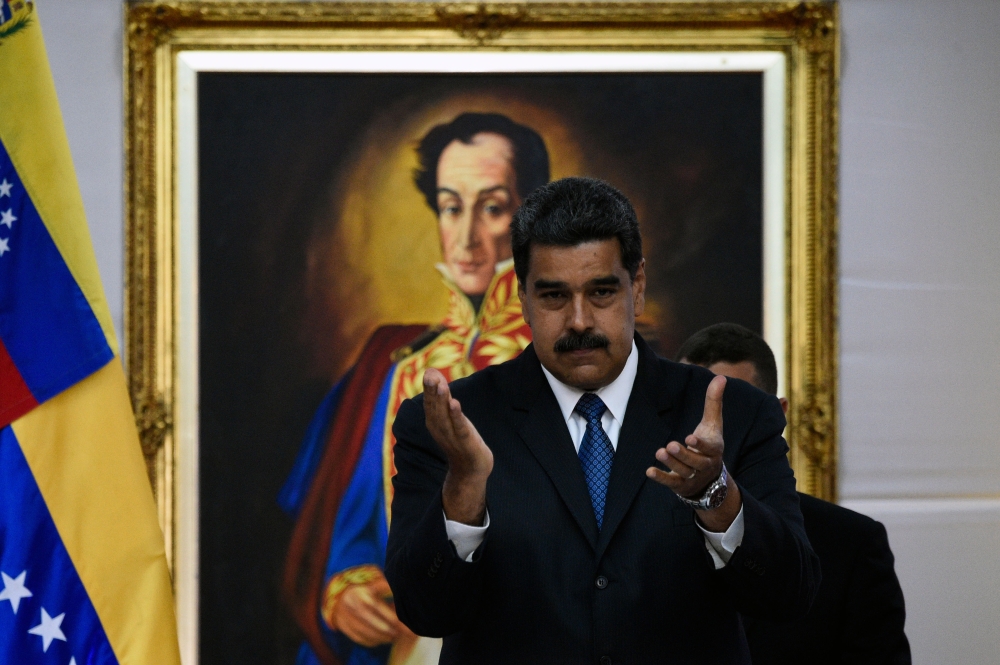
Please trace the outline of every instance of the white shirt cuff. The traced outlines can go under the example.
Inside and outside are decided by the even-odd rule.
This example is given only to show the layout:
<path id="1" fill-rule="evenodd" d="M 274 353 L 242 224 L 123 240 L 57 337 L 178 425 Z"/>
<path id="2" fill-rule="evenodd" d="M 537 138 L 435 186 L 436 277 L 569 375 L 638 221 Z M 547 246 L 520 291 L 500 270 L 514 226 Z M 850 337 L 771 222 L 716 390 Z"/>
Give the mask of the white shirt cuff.
<path id="1" fill-rule="evenodd" d="M 471 561 L 473 553 L 483 541 L 490 522 L 489 515 L 487 510 L 483 525 L 479 527 L 471 526 L 460 522 L 448 520 L 445 515 L 446 532 L 449 540 L 454 544 L 459 558 L 465 561 Z"/>
<path id="2" fill-rule="evenodd" d="M 699 524 L 697 525 L 704 535 L 707 552 L 711 555 L 717 570 L 725 567 L 732 555 L 742 542 L 744 531 L 744 521 L 742 505 L 739 513 L 728 529 L 722 533 L 708 531 Z"/>

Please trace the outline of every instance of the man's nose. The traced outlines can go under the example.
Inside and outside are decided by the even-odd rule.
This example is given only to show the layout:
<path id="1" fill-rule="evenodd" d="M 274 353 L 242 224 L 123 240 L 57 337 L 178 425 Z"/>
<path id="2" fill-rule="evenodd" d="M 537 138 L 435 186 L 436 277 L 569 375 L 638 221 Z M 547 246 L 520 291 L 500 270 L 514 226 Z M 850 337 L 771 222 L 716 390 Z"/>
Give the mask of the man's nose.
<path id="1" fill-rule="evenodd" d="M 465 249 L 471 249 L 476 247 L 480 243 L 479 230 L 480 226 L 478 216 L 472 207 L 465 209 L 459 219 L 457 239 L 460 246 Z"/>
<path id="2" fill-rule="evenodd" d="M 574 294 L 571 303 L 571 315 L 569 323 L 569 328 L 575 332 L 582 333 L 590 330 L 593 326 L 593 317 L 589 303 L 583 294 Z"/>

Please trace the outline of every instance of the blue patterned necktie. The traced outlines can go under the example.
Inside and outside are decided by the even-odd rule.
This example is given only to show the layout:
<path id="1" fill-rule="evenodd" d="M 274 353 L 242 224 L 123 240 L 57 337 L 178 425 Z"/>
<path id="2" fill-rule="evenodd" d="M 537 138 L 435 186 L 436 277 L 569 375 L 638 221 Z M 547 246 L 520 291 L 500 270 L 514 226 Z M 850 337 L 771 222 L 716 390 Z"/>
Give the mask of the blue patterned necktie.
<path id="1" fill-rule="evenodd" d="M 574 410 L 585 418 L 587 422 L 585 432 L 579 450 L 579 455 L 590 494 L 598 528 L 602 527 L 606 495 L 614 454 L 614 449 L 609 437 L 602 426 L 601 419 L 607 407 L 595 393 L 585 393 L 579 400 Z"/>

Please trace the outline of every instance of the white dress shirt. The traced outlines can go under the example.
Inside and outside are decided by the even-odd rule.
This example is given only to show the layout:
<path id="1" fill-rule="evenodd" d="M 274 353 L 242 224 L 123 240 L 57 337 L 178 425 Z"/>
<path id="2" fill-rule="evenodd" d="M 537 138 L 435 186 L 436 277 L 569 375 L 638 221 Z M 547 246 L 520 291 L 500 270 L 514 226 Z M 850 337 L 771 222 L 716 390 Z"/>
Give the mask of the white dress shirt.
<path id="1" fill-rule="evenodd" d="M 594 392 L 605 404 L 606 410 L 602 417 L 602 426 L 616 452 L 620 432 L 638 368 L 638 351 L 634 342 L 631 352 L 622 371 L 614 381 Z M 542 365 L 543 372 L 557 400 L 575 448 L 578 453 L 585 433 L 587 420 L 574 410 L 584 391 L 560 382 Z M 742 507 L 737 517 L 727 531 L 722 533 L 710 532 L 698 525 L 704 535 L 708 552 L 712 557 L 717 569 L 725 566 L 732 554 L 742 541 L 744 526 Z M 476 527 L 445 519 L 448 538 L 454 543 L 460 559 L 470 560 L 474 551 L 483 542 L 490 518 L 487 512 L 483 526 Z"/>

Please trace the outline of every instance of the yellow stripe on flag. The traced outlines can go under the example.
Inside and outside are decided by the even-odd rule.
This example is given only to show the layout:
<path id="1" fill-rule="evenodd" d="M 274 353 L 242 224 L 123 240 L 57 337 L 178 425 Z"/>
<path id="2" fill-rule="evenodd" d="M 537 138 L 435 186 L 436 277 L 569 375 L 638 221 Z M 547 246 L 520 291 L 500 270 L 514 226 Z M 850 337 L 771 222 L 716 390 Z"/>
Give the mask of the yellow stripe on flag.
<path id="1" fill-rule="evenodd" d="M 117 357 L 104 368 L 31 411 L 13 424 L 14 431 L 62 540 L 93 605 L 120 665 L 175 665 L 180 662 L 171 589 L 161 533 L 130 406 L 124 376 Z"/>
<path id="2" fill-rule="evenodd" d="M 25 27 L 0 39 L 0 135 L 15 168 L 55 244 L 91 307 L 113 351 L 117 355 L 118 349 L 112 321 L 101 283 L 83 206 L 38 20 L 32 3 L 15 15 L 14 21 L 27 19 Z"/>

